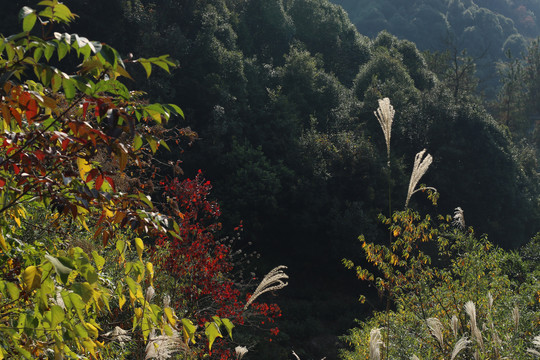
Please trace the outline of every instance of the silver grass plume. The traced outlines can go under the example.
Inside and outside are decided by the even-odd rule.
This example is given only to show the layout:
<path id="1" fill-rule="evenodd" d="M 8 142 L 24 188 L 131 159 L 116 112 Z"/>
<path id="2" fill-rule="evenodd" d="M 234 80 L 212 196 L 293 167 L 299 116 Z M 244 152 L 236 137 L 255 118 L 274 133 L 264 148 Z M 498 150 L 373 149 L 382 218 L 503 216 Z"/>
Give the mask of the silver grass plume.
<path id="1" fill-rule="evenodd" d="M 535 357 L 540 357 L 540 336 L 535 336 L 532 342 L 533 346 L 537 349 L 529 348 L 528 347 L 527 352 L 531 354 L 537 356 Z"/>
<path id="2" fill-rule="evenodd" d="M 243 357 L 248 351 L 247 347 L 243 346 L 238 346 L 236 347 L 235 348 L 236 358 L 239 360 L 241 360 Z"/>
<path id="3" fill-rule="evenodd" d="M 519 308 L 516 305 L 513 309 L 512 314 L 513 321 L 514 323 L 516 333 L 518 330 L 520 318 Z"/>
<path id="4" fill-rule="evenodd" d="M 463 337 L 459 339 L 454 346 L 451 356 L 451 360 L 454 360 L 459 353 L 466 348 L 470 342 L 467 337 Z"/>
<path id="5" fill-rule="evenodd" d="M 439 319 L 435 318 L 428 318 L 426 321 L 432 335 L 432 336 L 436 338 L 441 346 L 442 347 L 444 347 L 444 341 L 442 329 L 442 324 Z"/>
<path id="6" fill-rule="evenodd" d="M 419 191 L 419 189 L 415 190 L 416 186 L 422 177 L 427 171 L 433 160 L 432 155 L 428 154 L 424 157 L 425 152 L 426 154 L 426 149 L 424 149 L 416 154 L 414 162 L 413 170 L 411 175 L 405 206 L 407 208 L 410 199 L 415 192 Z"/>
<path id="7" fill-rule="evenodd" d="M 128 330 L 125 330 L 117 326 L 112 330 L 102 335 L 112 340 L 111 341 L 117 342 L 123 347 L 124 343 L 130 341 L 131 337 Z"/>
<path id="8" fill-rule="evenodd" d="M 258 297 L 264 293 L 281 289 L 288 285 L 288 283 L 281 280 L 290 278 L 284 273 L 282 269 L 286 269 L 286 266 L 281 265 L 273 269 L 267 274 L 265 276 L 260 283 L 245 305 L 244 310 Z"/>
<path id="9" fill-rule="evenodd" d="M 152 359 L 158 360 L 162 360 L 171 358 L 173 354 L 182 351 L 187 351 L 186 346 L 181 337 L 179 333 L 174 328 L 172 331 L 172 336 L 164 335 L 156 336 L 154 329 L 153 329 L 149 336 L 148 343 L 146 347 L 145 360 Z"/>
<path id="10" fill-rule="evenodd" d="M 151 286 L 149 286 L 146 291 L 145 298 L 146 302 L 150 303 L 155 294 L 155 291 L 153 287 Z"/>
<path id="11" fill-rule="evenodd" d="M 477 342 L 480 346 L 482 350 L 484 350 L 483 337 L 480 330 L 477 325 L 476 316 L 476 308 L 474 302 L 470 301 L 465 304 L 465 310 L 468 315 L 469 315 L 470 319 L 471 333 L 475 338 Z"/>
<path id="12" fill-rule="evenodd" d="M 453 315 L 451 319 L 451 327 L 455 338 L 457 338 L 459 326 L 459 320 L 456 315 Z"/>
<path id="13" fill-rule="evenodd" d="M 468 301 L 464 306 L 466 312 L 470 318 L 471 330 L 471 332 L 475 332 L 473 331 L 477 328 L 476 315 L 476 308 L 474 302 L 470 301 Z"/>
<path id="14" fill-rule="evenodd" d="M 376 328 L 377 329 L 372 329 L 370 333 L 370 340 L 369 344 L 370 354 L 369 360 L 380 360 L 381 358 L 380 347 L 383 343 L 381 334 L 380 329 Z"/>
<path id="15" fill-rule="evenodd" d="M 456 207 L 454 213 L 453 220 L 452 224 L 456 227 L 460 228 L 462 231 L 465 227 L 465 225 L 464 212 L 461 207 Z"/>
<path id="16" fill-rule="evenodd" d="M 390 149 L 391 131 L 393 120 L 395 113 L 394 109 L 390 102 L 389 98 L 378 99 L 379 107 L 374 113 L 380 125 L 384 135 L 387 147 L 387 151 L 388 163 L 390 162 Z"/>

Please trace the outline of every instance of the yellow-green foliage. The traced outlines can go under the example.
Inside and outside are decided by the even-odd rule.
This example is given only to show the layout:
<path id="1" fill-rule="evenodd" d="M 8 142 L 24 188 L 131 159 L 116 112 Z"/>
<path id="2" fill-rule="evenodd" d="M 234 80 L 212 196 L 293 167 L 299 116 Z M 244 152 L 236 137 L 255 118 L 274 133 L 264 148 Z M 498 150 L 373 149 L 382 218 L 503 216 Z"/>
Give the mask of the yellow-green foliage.
<path id="1" fill-rule="evenodd" d="M 408 210 L 394 213 L 392 219 L 384 219 L 392 232 L 392 243 L 388 246 L 370 244 L 364 241 L 363 246 L 368 262 L 376 268 L 373 274 L 362 268 L 356 268 L 360 277 L 375 282 L 381 293 L 390 298 L 396 310 L 377 312 L 343 338 L 349 348 L 342 350 L 342 359 L 370 359 L 370 333 L 372 329 L 381 328 L 382 338 L 381 359 L 411 359 L 414 355 L 420 359 L 469 359 L 475 357 L 482 359 L 528 359 L 531 355 L 526 352 L 540 329 L 540 284 L 538 280 L 539 272 L 516 253 L 506 252 L 490 243 L 485 237 L 476 238 L 472 229 L 462 230 L 451 225 L 451 216 L 433 221 L 428 217 L 422 218 L 416 213 Z M 529 272 L 515 271 L 528 268 Z M 355 266 L 349 261 L 349 267 Z"/>

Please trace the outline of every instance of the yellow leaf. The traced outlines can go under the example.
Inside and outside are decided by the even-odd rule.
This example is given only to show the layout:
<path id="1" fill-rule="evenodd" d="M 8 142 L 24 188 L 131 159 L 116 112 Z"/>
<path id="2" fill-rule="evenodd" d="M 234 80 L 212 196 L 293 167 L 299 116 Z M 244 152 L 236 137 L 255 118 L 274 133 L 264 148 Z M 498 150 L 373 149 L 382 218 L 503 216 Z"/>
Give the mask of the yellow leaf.
<path id="1" fill-rule="evenodd" d="M 176 318 L 175 320 L 174 315 L 172 309 L 170 307 L 166 307 L 164 310 L 164 312 L 169 322 L 174 326 L 176 323 Z"/>
<path id="2" fill-rule="evenodd" d="M 85 322 L 85 326 L 90 336 L 94 339 L 95 339 L 98 337 L 99 333 L 98 329 L 92 324 L 87 322 L 86 324 Z"/>
<path id="3" fill-rule="evenodd" d="M 137 237 L 136 239 L 135 237 L 135 244 L 138 255 L 140 260 L 142 261 L 142 255 L 144 248 L 144 244 L 142 240 L 142 239 Z"/>
<path id="4" fill-rule="evenodd" d="M 79 170 L 80 175 L 82 180 L 86 181 L 86 176 L 89 171 L 93 169 L 92 168 L 90 164 L 84 159 L 80 158 L 76 158 L 78 159 L 76 160 Z"/>
<path id="5" fill-rule="evenodd" d="M 41 269 L 40 269 L 35 266 L 29 266 L 23 271 L 22 276 L 25 287 L 28 291 L 30 291 L 34 289 L 39 287 L 41 283 Z"/>
<path id="6" fill-rule="evenodd" d="M 8 247 L 4 237 L 3 236 L 1 232 L 0 233 L 0 246 L 3 250 L 7 252 L 8 251 Z M 0 359 L 1 360 L 1 357 Z"/>
<path id="7" fill-rule="evenodd" d="M 120 310 L 121 310 L 126 301 L 126 299 L 124 295 L 122 294 L 123 295 L 119 296 L 119 306 Z"/>
<path id="8" fill-rule="evenodd" d="M 150 275 L 150 280 L 152 280 L 154 275 L 153 264 L 151 262 L 147 262 L 146 264 L 146 268 L 148 272 Z"/>

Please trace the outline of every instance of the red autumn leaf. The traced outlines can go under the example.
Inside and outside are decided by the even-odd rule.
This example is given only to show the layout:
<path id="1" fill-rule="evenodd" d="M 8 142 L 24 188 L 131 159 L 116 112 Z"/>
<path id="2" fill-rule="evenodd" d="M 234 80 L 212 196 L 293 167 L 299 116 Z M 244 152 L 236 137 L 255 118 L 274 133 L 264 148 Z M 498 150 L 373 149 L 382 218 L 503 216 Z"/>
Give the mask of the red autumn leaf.
<path id="1" fill-rule="evenodd" d="M 107 176 L 105 176 L 105 180 L 109 183 L 114 192 L 116 192 L 115 184 L 112 178 Z"/>
<path id="2" fill-rule="evenodd" d="M 83 118 L 86 118 L 86 116 L 89 104 L 89 101 L 84 101 L 83 106 Z"/>
<path id="3" fill-rule="evenodd" d="M 39 150 L 35 150 L 33 154 L 39 159 L 37 160 L 43 161 L 45 158 L 45 153 L 43 151 Z"/>
<path id="4" fill-rule="evenodd" d="M 95 183 L 95 187 L 97 190 L 101 190 L 100 189 L 102 185 L 104 180 L 103 175 L 100 174 L 100 175 L 96 177 Z"/>

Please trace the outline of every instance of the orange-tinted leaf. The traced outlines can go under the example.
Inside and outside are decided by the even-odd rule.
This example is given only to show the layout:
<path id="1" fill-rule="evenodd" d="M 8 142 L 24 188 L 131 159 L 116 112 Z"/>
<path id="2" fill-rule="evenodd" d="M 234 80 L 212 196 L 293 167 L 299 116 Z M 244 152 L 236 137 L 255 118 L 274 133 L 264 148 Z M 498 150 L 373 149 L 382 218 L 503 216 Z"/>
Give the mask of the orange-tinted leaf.
<path id="1" fill-rule="evenodd" d="M 70 142 L 70 139 L 69 138 L 65 138 L 62 142 L 61 147 L 62 145 L 62 150 L 65 151 L 66 151 L 67 148 Z"/>
<path id="2" fill-rule="evenodd" d="M 106 175 L 105 179 L 110 185 L 114 192 L 116 192 L 115 185 L 115 184 L 112 178 L 107 176 Z"/>
<path id="3" fill-rule="evenodd" d="M 18 110 L 11 107 L 9 108 L 11 113 L 16 120 L 20 127 L 21 125 L 22 127 L 22 119 L 21 114 Z"/>
<path id="4" fill-rule="evenodd" d="M 83 118 L 86 118 L 87 111 L 89 104 L 88 100 L 87 102 L 86 100 L 83 104 Z"/>
<path id="5" fill-rule="evenodd" d="M 97 190 L 101 190 L 100 189 L 102 185 L 104 180 L 103 175 L 99 174 L 101 175 L 97 176 L 95 183 L 95 187 Z"/>

